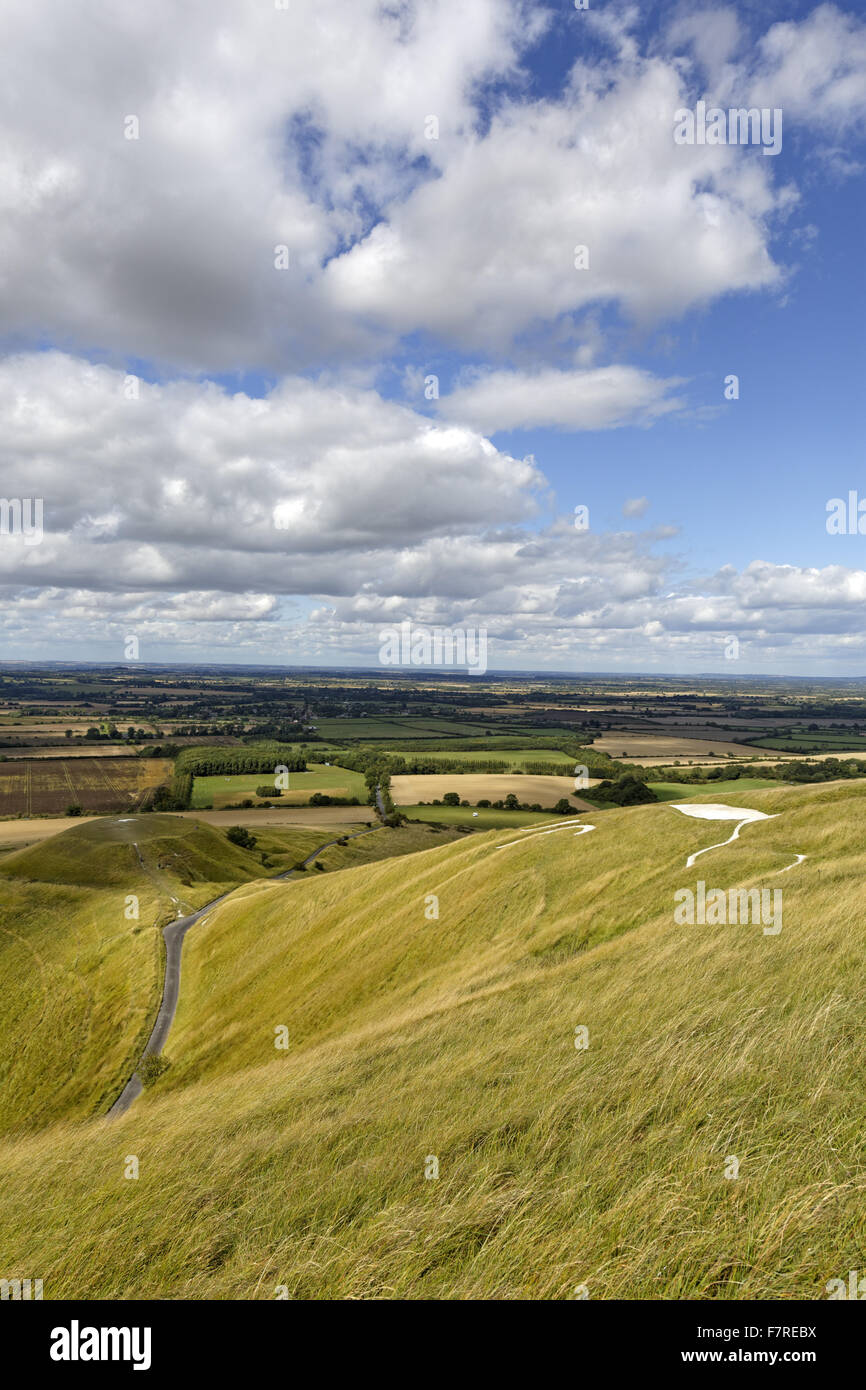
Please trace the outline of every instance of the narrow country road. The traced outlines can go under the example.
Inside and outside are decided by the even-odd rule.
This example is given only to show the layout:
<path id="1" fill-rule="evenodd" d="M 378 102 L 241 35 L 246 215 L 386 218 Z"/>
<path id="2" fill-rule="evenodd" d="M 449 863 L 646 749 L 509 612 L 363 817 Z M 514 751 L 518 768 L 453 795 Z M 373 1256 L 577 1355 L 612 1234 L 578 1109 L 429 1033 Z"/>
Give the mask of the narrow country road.
<path id="1" fill-rule="evenodd" d="M 187 932 L 210 911 L 234 893 L 232 888 L 189 915 L 180 917 L 162 928 L 166 949 L 166 963 L 162 999 L 155 1023 L 144 1051 L 144 1056 L 156 1056 L 162 1052 L 175 1016 L 179 994 L 182 945 Z M 136 1070 L 129 1079 L 118 1097 L 107 1112 L 107 1118 L 113 1118 L 124 1113 L 141 1093 L 144 1086 Z M 302 861 L 304 866 L 313 862 L 324 850 L 337 844 L 340 839 L 350 839 L 379 830 L 379 825 L 333 839 L 320 846 Z M 297 870 L 291 869 L 267 881 L 285 880 L 292 877 Z"/>

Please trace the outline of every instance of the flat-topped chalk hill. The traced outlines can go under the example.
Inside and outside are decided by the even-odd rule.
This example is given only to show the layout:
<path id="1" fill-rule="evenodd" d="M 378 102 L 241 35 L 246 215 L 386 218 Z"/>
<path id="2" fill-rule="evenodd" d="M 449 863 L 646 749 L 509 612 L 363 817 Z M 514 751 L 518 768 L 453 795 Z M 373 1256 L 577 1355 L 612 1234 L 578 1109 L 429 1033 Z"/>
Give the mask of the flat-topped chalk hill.
<path id="1" fill-rule="evenodd" d="M 125 884 L 140 873 L 143 859 L 145 868 L 157 869 L 179 884 L 184 878 L 203 886 L 204 895 L 193 892 L 192 897 L 207 901 L 209 884 L 244 881 L 260 868 L 260 857 L 238 848 L 211 826 L 167 814 L 150 814 L 138 816 L 98 819 L 69 829 L 7 857 L 0 864 L 0 873 L 3 877 L 100 887 Z"/>
<path id="2" fill-rule="evenodd" d="M 592 1298 L 821 1298 L 828 1280 L 863 1266 L 866 1171 L 862 1158 L 866 831 L 866 783 L 850 782 L 705 796 L 775 816 L 747 825 L 738 841 L 684 866 L 690 853 L 728 837 L 732 825 L 690 818 L 663 804 L 591 813 L 559 830 L 479 834 L 410 855 L 283 883 L 249 880 L 189 933 L 178 1012 L 166 1049 L 169 1070 L 118 1121 L 67 1119 L 0 1140 L 0 1239 L 9 1273 L 43 1277 L 46 1297 L 272 1298 L 285 1289 L 291 1297 L 576 1297 L 584 1287 Z M 784 895 L 783 929 L 769 937 L 759 924 L 676 926 L 673 894 L 701 880 L 711 887 L 779 887 Z M 129 1154 L 139 1158 L 139 1179 L 123 1177 Z"/>

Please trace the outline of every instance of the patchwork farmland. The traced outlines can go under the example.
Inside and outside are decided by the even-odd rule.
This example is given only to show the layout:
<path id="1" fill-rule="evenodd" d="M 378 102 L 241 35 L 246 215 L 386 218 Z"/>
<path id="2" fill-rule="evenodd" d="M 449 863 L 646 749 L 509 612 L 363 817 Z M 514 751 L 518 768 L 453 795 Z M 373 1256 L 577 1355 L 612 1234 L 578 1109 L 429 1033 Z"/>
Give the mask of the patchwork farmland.
<path id="1" fill-rule="evenodd" d="M 0 816 L 62 815 L 69 806 L 78 805 L 86 812 L 130 810 L 142 810 L 151 800 L 156 786 L 171 779 L 172 763 L 166 759 L 116 758 L 47 759 L 36 762 L 7 760 L 0 763 Z"/>

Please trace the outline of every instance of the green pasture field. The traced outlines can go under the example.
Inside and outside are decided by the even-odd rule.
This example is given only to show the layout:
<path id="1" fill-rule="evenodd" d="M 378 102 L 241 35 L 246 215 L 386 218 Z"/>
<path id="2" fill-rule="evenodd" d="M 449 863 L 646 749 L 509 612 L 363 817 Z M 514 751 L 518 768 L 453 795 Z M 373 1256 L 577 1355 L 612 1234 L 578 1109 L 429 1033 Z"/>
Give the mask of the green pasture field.
<path id="1" fill-rule="evenodd" d="M 288 773 L 288 788 L 278 797 L 274 795 L 261 799 L 288 806 L 302 804 L 315 792 L 357 798 L 363 803 L 367 802 L 367 789 L 363 775 L 339 767 L 308 763 L 308 771 Z M 196 810 L 215 809 L 246 799 L 257 801 L 256 788 L 272 784 L 273 778 L 268 772 L 198 777 L 194 779 L 191 808 Z"/>

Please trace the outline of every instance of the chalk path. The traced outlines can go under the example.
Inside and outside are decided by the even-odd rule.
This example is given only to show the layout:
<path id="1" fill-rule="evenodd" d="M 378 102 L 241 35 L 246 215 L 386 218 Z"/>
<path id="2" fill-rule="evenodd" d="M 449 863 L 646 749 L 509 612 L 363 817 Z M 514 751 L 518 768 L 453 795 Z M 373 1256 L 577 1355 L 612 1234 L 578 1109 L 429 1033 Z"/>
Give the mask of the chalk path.
<path id="1" fill-rule="evenodd" d="M 574 829 L 574 819 L 564 822 L 549 829 L 541 830 L 536 826 L 520 827 L 520 834 L 530 834 L 533 839 L 556 833 L 568 829 L 573 829 L 576 837 L 594 830 L 598 827 L 588 824 L 579 824 L 577 829 Z M 496 849 L 511 847 L 516 844 L 525 843 L 519 839 L 504 842 L 494 847 Z"/>

